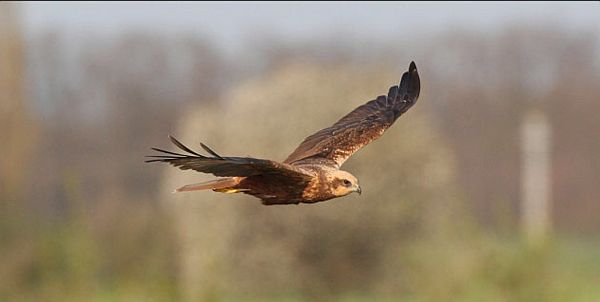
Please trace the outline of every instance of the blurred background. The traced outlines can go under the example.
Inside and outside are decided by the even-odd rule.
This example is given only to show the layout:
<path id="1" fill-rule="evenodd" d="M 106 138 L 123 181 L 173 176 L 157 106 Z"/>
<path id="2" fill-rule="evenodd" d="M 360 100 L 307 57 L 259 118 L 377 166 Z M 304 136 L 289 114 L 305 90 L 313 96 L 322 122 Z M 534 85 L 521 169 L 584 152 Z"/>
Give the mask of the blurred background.
<path id="1" fill-rule="evenodd" d="M 27 3 L 1 2 L 0 7 L 0 129 L 3 153 L 0 159 L 0 301 L 600 301 L 600 118 L 600 3 L 576 3 Z M 152 147 L 171 148 L 166 135 L 173 134 L 194 149 L 203 141 L 221 154 L 283 160 L 306 136 L 329 125 L 355 107 L 387 91 L 414 59 L 422 76 L 421 100 L 380 139 L 356 154 L 343 168 L 360 178 L 364 193 L 313 205 L 265 207 L 249 196 L 210 193 L 170 194 L 175 187 L 211 178 L 197 173 L 142 163 Z"/>

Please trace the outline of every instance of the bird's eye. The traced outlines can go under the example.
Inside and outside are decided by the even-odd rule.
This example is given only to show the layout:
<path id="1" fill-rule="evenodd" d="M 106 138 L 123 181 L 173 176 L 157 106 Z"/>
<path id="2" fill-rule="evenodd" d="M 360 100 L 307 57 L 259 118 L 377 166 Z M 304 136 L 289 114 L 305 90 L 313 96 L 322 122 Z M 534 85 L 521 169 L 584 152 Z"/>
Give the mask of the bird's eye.
<path id="1" fill-rule="evenodd" d="M 345 179 L 344 178 L 343 183 L 346 187 L 348 187 L 352 184 L 351 183 L 349 180 Z"/>

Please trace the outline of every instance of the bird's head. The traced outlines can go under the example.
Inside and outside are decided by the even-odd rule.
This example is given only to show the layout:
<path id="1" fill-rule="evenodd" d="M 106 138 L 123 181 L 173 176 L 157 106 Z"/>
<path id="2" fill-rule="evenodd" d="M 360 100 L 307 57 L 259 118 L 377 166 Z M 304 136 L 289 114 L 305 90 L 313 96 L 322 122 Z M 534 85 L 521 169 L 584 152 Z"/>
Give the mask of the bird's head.
<path id="1" fill-rule="evenodd" d="M 356 177 L 345 171 L 337 170 L 332 173 L 332 178 L 331 182 L 332 186 L 332 192 L 335 196 L 339 197 L 347 195 L 354 192 L 361 194 L 361 189 L 359 185 Z"/>

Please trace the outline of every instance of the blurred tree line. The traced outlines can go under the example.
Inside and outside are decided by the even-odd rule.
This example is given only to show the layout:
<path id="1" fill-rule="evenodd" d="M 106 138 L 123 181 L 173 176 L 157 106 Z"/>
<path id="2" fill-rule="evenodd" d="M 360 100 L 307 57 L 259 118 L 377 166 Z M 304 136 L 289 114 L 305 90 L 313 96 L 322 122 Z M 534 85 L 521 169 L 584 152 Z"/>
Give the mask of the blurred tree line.
<path id="1" fill-rule="evenodd" d="M 596 288 L 600 267 L 586 264 L 599 259 L 597 240 L 600 188 L 594 184 L 600 175 L 600 143 L 593 134 L 599 131 L 600 64 L 597 32 L 569 32 L 556 28 L 514 27 L 486 35 L 467 31 L 451 31 L 428 38 L 372 43 L 336 39 L 307 41 L 301 45 L 258 39 L 243 58 L 224 58 L 211 42 L 198 36 L 168 36 L 156 33 L 132 32 L 113 37 L 91 35 L 77 39 L 51 29 L 24 41 L 12 5 L 0 2 L 0 122 L 4 152 L 0 160 L 0 301 L 116 300 L 222 300 L 224 296 L 268 296 L 332 300 L 339 296 L 353 299 L 402 296 L 415 301 L 592 300 L 600 295 Z M 419 104 L 378 142 L 361 152 L 347 167 L 372 187 L 365 196 L 308 207 L 265 209 L 252 199 L 238 196 L 200 195 L 171 196 L 163 192 L 203 176 L 142 164 L 150 146 L 166 146 L 166 134 L 181 134 L 189 144 L 203 141 L 224 155 L 247 155 L 283 159 L 303 137 L 325 126 L 363 102 L 385 92 L 411 59 L 417 62 L 424 83 Z M 527 251 L 514 242 L 518 222 L 519 180 L 518 129 L 522 115 L 533 106 L 548 113 L 553 129 L 553 216 L 558 243 L 544 251 Z M 580 237 L 591 243 L 569 242 L 567 247 L 559 242 Z"/>

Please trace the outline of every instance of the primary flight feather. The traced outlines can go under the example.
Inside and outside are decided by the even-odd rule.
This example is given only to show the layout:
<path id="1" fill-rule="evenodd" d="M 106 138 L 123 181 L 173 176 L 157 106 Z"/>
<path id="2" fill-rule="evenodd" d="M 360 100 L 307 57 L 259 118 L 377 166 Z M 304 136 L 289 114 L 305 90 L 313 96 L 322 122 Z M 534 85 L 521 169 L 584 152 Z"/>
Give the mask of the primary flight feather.
<path id="1" fill-rule="evenodd" d="M 166 162 L 185 170 L 189 169 L 224 177 L 203 183 L 188 185 L 175 190 L 179 192 L 211 189 L 216 192 L 249 194 L 261 199 L 264 205 L 285 204 L 313 203 L 347 195 L 353 192 L 362 193 L 357 178 L 348 172 L 339 169 L 343 163 L 355 152 L 380 136 L 404 113 L 416 103 L 420 90 L 420 80 L 415 63 L 411 62 L 408 71 L 404 73 L 399 85 L 390 87 L 387 96 L 382 95 L 353 110 L 330 127 L 321 130 L 305 139 L 282 163 L 270 160 L 245 157 L 222 157 L 202 143 L 201 147 L 212 156 L 204 156 L 190 149 L 171 136 L 171 142 L 186 153 L 178 153 L 155 148 L 162 155 L 153 155 L 147 162 Z"/>

